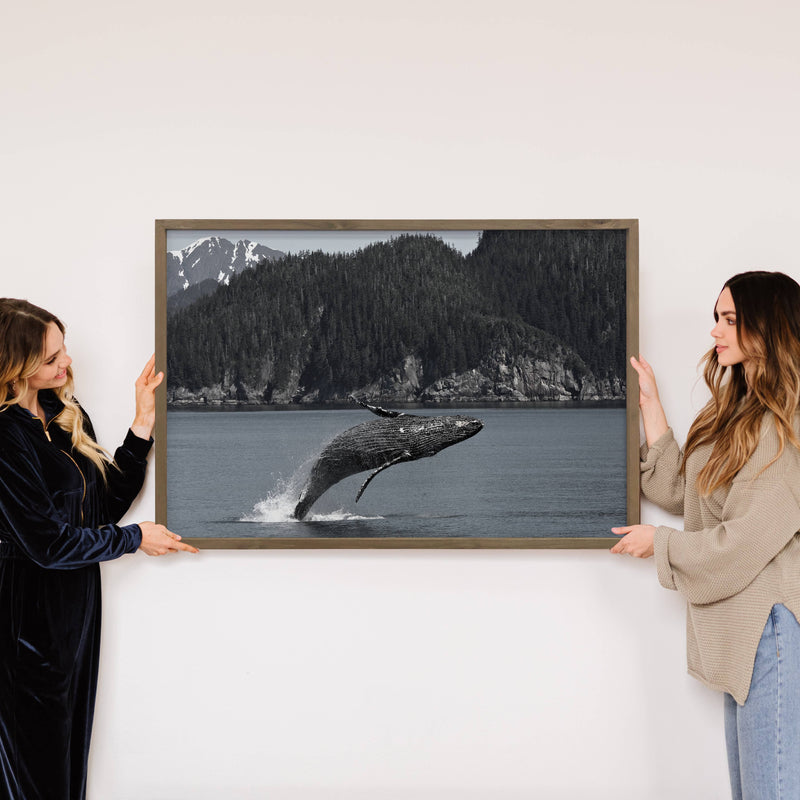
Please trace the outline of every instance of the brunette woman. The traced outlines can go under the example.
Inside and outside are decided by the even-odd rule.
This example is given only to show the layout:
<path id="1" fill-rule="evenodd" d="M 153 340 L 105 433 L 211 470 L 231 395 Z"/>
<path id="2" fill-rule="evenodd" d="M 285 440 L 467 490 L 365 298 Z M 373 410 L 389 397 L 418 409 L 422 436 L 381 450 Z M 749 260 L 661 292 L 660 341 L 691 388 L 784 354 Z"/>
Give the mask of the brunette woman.
<path id="1" fill-rule="evenodd" d="M 645 496 L 670 512 L 684 515 L 685 530 L 639 525 L 612 529 L 622 537 L 612 551 L 644 558 L 655 555 L 659 580 L 665 587 L 678 590 L 688 599 L 687 632 L 689 672 L 707 685 L 725 693 L 725 732 L 733 798 L 751 800 L 800 798 L 800 472 L 800 286 L 787 275 L 771 272 L 748 272 L 734 276 L 725 285 L 714 307 L 713 347 L 705 357 L 705 379 L 712 397 L 693 423 L 683 450 L 676 443 L 661 405 L 652 368 L 643 358 L 631 360 L 640 380 L 640 407 L 647 441 L 642 450 L 642 489 Z"/>
<path id="2" fill-rule="evenodd" d="M 9 800 L 79 800 L 85 797 L 87 764 L 97 680 L 100 633 L 100 563 L 140 549 L 149 555 L 195 550 L 161 525 L 150 522 L 121 526 L 117 524 L 142 487 L 154 421 L 154 392 L 164 375 L 155 373 L 152 357 L 136 382 L 136 411 L 133 425 L 112 459 L 97 445 L 89 419 L 72 395 L 73 376 L 64 341 L 64 326 L 54 315 L 23 300 L 0 299 L 0 796 Z"/>

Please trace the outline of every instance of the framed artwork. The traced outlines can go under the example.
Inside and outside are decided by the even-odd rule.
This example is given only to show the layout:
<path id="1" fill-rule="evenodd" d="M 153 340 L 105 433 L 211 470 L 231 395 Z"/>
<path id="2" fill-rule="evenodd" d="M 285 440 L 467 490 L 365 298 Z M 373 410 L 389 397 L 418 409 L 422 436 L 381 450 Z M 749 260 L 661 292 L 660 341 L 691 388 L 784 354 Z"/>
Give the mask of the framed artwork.
<path id="1" fill-rule="evenodd" d="M 616 541 L 609 528 L 639 522 L 638 387 L 628 356 L 638 353 L 638 224 L 637 220 L 156 220 L 156 364 L 168 377 L 159 392 L 156 434 L 157 519 L 200 548 L 405 547 L 472 548 L 604 548 Z"/>

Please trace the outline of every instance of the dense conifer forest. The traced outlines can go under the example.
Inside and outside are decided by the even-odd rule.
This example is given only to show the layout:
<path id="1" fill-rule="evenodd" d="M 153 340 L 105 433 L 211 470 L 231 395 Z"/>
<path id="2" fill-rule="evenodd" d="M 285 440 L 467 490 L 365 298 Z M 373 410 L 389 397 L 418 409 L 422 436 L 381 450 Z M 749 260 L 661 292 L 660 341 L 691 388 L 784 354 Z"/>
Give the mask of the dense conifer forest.
<path id="1" fill-rule="evenodd" d="M 625 380 L 625 232 L 610 230 L 568 231 L 484 231 L 475 250 L 466 257 L 433 235 L 409 234 L 347 254 L 299 253 L 246 270 L 210 295 L 174 312 L 168 319 L 168 387 L 192 391 L 217 384 L 257 388 L 263 403 L 273 402 L 273 394 L 293 381 L 321 402 L 340 397 L 381 380 L 411 356 L 420 360 L 426 384 L 476 368 L 494 351 L 536 354 L 537 358 L 567 351 L 574 374 L 592 373 L 596 379 Z"/>

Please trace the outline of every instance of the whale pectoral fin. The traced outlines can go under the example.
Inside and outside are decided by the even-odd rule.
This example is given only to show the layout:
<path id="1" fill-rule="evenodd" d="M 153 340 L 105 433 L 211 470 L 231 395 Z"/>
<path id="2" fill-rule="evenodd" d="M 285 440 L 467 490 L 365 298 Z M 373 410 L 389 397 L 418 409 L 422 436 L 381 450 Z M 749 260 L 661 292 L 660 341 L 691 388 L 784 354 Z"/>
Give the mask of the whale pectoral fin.
<path id="1" fill-rule="evenodd" d="M 356 503 L 360 499 L 368 485 L 379 473 L 395 464 L 405 461 L 412 460 L 411 453 L 407 451 L 405 451 L 393 459 L 382 465 L 371 474 L 362 485 L 356 497 Z"/>
<path id="2" fill-rule="evenodd" d="M 405 416 L 404 412 L 400 412 L 384 409 L 380 407 L 371 405 L 356 398 L 352 395 L 349 396 L 360 405 L 378 416 L 390 418 Z"/>

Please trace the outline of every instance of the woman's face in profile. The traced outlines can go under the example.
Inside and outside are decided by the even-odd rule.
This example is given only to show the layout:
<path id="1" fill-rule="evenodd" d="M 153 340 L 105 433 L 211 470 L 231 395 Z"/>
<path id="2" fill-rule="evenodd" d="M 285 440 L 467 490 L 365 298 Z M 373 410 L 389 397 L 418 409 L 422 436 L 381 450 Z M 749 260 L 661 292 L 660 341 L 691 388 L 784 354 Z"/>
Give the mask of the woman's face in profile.
<path id="1" fill-rule="evenodd" d="M 736 310 L 732 295 L 729 288 L 725 286 L 719 297 L 715 309 L 714 315 L 716 323 L 711 332 L 715 342 L 718 364 L 728 367 L 737 364 L 745 364 L 748 359 L 742 351 L 737 333 L 736 318 Z"/>
<path id="2" fill-rule="evenodd" d="M 44 359 L 41 367 L 28 380 L 29 390 L 36 391 L 43 389 L 51 389 L 63 386 L 67 381 L 67 369 L 72 361 L 66 351 L 63 334 L 56 323 L 52 322 L 48 324 L 43 355 Z"/>

